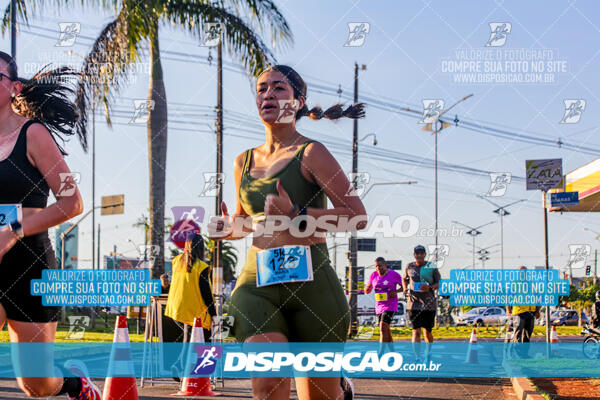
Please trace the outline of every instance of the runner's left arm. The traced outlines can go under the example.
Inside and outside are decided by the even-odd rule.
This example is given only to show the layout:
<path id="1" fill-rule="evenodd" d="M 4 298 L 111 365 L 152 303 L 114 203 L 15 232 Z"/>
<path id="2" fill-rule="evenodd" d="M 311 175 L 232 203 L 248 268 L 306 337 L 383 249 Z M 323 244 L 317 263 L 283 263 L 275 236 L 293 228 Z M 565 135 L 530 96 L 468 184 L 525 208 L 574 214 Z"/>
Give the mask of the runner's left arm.
<path id="1" fill-rule="evenodd" d="M 314 142 L 307 146 L 302 162 L 302 170 L 309 175 L 313 182 L 320 186 L 332 203 L 333 207 L 329 209 L 307 208 L 307 214 L 316 219 L 323 217 L 328 217 L 327 230 L 317 226 L 317 231 L 322 232 L 352 231 L 364 229 L 367 224 L 367 217 L 365 208 L 359 196 L 351 196 L 347 195 L 350 187 L 350 183 L 346 175 L 337 161 L 322 143 Z M 340 217 L 347 217 L 353 224 L 340 224 Z"/>
<path id="2" fill-rule="evenodd" d="M 57 201 L 53 204 L 36 213 L 23 218 L 22 225 L 24 235 L 28 236 L 36 234 L 58 225 L 80 214 L 83 210 L 83 203 L 80 193 L 68 167 L 54 140 L 46 128 L 40 124 L 34 124 L 26 131 L 27 149 L 27 154 L 33 162 L 34 167 L 38 169 L 52 191 Z M 60 196 L 61 184 L 70 186 L 75 189 L 70 191 L 69 195 Z"/>

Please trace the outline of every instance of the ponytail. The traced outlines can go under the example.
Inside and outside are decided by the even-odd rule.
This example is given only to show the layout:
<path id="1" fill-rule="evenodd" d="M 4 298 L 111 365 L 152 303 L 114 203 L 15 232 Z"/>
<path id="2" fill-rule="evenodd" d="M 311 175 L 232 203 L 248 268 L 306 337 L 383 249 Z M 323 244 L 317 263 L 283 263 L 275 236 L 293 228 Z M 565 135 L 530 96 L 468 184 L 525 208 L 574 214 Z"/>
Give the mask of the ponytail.
<path id="1" fill-rule="evenodd" d="M 0 51 L 0 59 L 8 64 L 7 70 L 12 81 L 19 81 L 22 85 L 22 91 L 12 99 L 12 105 L 17 113 L 29 119 L 39 121 L 47 128 L 63 155 L 67 154 L 62 146 L 58 144 L 58 138 L 65 144 L 65 136 L 77 135 L 83 149 L 87 152 L 87 132 L 85 124 L 80 123 L 80 115 L 77 110 L 77 105 L 69 98 L 76 93 L 69 83 L 76 81 L 80 74 L 67 67 L 61 67 L 54 69 L 49 69 L 47 65 L 30 79 L 18 77 L 16 64 L 10 55 Z"/>
<path id="2" fill-rule="evenodd" d="M 318 120 L 324 118 L 331 120 L 336 120 L 345 117 L 355 119 L 363 118 L 365 115 L 364 106 L 363 102 L 348 106 L 344 111 L 343 105 L 338 103 L 330 107 L 324 111 L 318 105 L 309 110 L 306 105 L 296 113 L 296 121 L 303 116 L 307 116 L 313 120 Z"/>
<path id="3" fill-rule="evenodd" d="M 204 240 L 201 234 L 189 234 L 186 238 L 182 259 L 183 263 L 186 267 L 188 273 L 191 272 L 193 265 L 199 260 L 204 261 Z"/>
<path id="4" fill-rule="evenodd" d="M 296 121 L 305 115 L 314 120 L 319 120 L 323 118 L 331 120 L 336 120 L 344 117 L 354 119 L 364 118 L 365 114 L 364 107 L 364 103 L 357 103 L 349 106 L 344 110 L 343 105 L 338 103 L 323 111 L 321 107 L 316 106 L 311 109 L 305 104 L 296 114 Z M 302 95 L 306 100 L 307 85 L 299 74 L 291 67 L 284 65 L 273 65 L 264 70 L 261 74 L 270 71 L 277 71 L 284 75 L 289 83 L 292 87 L 294 92 L 294 98 L 297 99 Z"/>

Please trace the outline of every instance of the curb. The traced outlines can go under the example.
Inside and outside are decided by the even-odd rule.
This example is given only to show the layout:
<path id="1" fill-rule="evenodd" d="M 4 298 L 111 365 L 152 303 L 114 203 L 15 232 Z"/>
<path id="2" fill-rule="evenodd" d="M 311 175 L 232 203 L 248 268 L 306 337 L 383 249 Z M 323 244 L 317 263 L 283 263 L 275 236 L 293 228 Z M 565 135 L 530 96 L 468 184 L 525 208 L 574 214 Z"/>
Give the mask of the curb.
<path id="1" fill-rule="evenodd" d="M 510 379 L 514 391 L 517 396 L 518 400 L 545 400 L 545 398 L 539 394 L 533 386 L 528 378 L 524 377 L 511 377 Z"/>

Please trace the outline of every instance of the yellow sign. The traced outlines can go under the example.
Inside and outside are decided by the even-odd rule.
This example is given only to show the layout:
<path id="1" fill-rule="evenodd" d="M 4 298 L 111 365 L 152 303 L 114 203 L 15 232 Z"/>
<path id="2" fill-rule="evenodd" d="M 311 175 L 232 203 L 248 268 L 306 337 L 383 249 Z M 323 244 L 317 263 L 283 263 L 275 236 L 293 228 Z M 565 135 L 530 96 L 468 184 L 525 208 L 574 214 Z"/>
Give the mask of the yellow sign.
<path id="1" fill-rule="evenodd" d="M 387 293 L 375 293 L 376 302 L 377 301 L 385 301 L 389 298 L 387 298 Z"/>

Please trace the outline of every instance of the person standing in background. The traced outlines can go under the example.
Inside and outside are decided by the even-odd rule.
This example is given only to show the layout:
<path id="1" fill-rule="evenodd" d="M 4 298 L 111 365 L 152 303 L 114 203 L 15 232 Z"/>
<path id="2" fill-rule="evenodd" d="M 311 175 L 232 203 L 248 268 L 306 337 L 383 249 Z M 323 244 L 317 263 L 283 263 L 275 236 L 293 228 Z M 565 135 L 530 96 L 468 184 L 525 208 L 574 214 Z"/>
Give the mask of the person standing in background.
<path id="1" fill-rule="evenodd" d="M 173 259 L 173 275 L 168 295 L 165 315 L 181 323 L 193 326 L 195 318 L 201 318 L 205 342 L 210 340 L 212 319 L 216 314 L 210 279 L 210 266 L 204 262 L 204 240 L 200 234 L 191 234 L 186 239 L 184 252 Z"/>
<path id="2" fill-rule="evenodd" d="M 161 284 L 161 294 L 168 294 L 169 292 L 170 286 L 170 282 L 169 277 L 167 274 L 163 274 L 160 276 Z"/>
<path id="3" fill-rule="evenodd" d="M 540 306 L 507 306 L 506 311 L 509 318 L 514 316 L 516 320 L 513 325 L 514 327 L 514 333 L 516 341 L 523 343 L 529 343 L 532 336 L 535 324 L 535 319 L 540 318 Z M 524 345 L 518 348 L 522 356 L 527 357 L 528 355 L 529 345 Z M 521 266 L 519 270 L 526 270 L 527 266 Z"/>
<path id="4" fill-rule="evenodd" d="M 211 287 L 210 268 L 204 261 L 204 239 L 200 234 L 192 233 L 186 237 L 184 252 L 173 259 L 172 264 L 172 280 L 169 288 L 167 304 L 165 310 L 165 316 L 171 318 L 185 333 L 188 325 L 193 326 L 195 318 L 200 318 L 202 322 L 202 329 L 205 343 L 211 341 L 211 328 L 212 320 L 216 315 L 216 311 Z M 184 371 L 184 365 L 187 354 L 187 347 L 185 344 L 178 358 L 171 367 L 173 378 L 177 381 Z M 182 341 L 184 336 L 180 335 L 176 341 Z"/>

